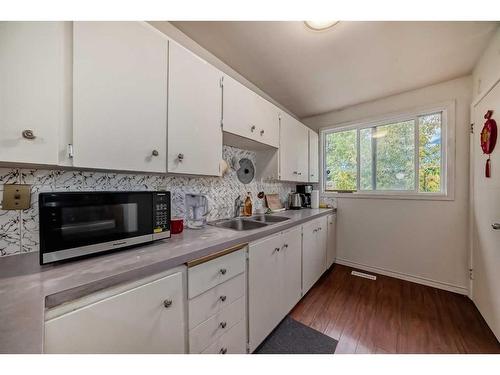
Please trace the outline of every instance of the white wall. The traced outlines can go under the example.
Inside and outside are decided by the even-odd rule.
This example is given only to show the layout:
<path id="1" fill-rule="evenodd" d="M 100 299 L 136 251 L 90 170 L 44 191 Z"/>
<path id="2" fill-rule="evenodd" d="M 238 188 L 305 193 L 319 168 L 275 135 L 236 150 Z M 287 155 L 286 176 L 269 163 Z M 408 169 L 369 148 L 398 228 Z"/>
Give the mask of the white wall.
<path id="1" fill-rule="evenodd" d="M 455 195 L 453 201 L 436 201 L 365 198 L 338 198 L 337 239 L 337 252 L 338 262 L 459 292 L 466 294 L 468 287 L 468 181 L 469 159 L 469 116 L 472 88 L 472 78 L 469 76 L 347 108 L 337 111 L 304 119 L 305 123 L 315 128 L 319 128 L 434 104 L 455 99 L 456 123 Z"/>
<path id="2" fill-rule="evenodd" d="M 500 78 L 500 27 L 499 27 L 485 50 L 480 58 L 473 71 L 473 99 L 487 92 Z"/>

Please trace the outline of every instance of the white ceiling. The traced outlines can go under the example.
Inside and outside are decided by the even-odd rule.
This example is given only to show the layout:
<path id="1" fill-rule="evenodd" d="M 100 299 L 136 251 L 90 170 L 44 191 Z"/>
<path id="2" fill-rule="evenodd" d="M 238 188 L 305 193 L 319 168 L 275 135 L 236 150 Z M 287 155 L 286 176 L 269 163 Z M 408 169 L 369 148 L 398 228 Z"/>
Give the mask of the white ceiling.
<path id="1" fill-rule="evenodd" d="M 323 32 L 315 32 L 309 29 L 301 22 L 282 21 L 270 22 L 259 21 L 217 22 L 180 21 L 172 23 L 178 28 L 295 114 L 301 118 L 337 109 L 418 88 L 469 74 L 499 23 L 492 22 L 341 22 L 331 29 Z"/>

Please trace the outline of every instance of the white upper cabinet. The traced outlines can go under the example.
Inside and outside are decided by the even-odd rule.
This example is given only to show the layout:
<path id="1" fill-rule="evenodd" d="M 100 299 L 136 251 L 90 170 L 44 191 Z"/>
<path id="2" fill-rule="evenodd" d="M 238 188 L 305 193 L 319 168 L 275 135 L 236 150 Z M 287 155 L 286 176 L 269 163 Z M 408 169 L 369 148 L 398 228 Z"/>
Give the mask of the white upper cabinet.
<path id="1" fill-rule="evenodd" d="M 220 176 L 219 164 L 222 158 L 222 131 L 221 126 L 222 106 L 222 92 L 221 83 L 222 73 L 214 67 L 174 42 L 170 42 L 169 53 L 169 86 L 168 109 L 168 172 L 188 174 Z"/>
<path id="2" fill-rule="evenodd" d="M 274 147 L 279 147 L 279 109 L 271 103 L 261 97 L 229 76 L 224 76 L 223 87 L 223 131 Z"/>
<path id="3" fill-rule="evenodd" d="M 307 182 L 309 170 L 309 147 L 308 128 L 297 120 L 285 113 L 282 112 L 280 126 L 280 147 L 279 151 L 280 169 L 280 179 L 287 181 Z"/>
<path id="4" fill-rule="evenodd" d="M 309 134 L 309 169 L 308 182 L 319 182 L 319 149 L 318 151 L 319 143 L 319 139 L 318 134 L 312 130 L 308 130 Z"/>
<path id="5" fill-rule="evenodd" d="M 166 172 L 167 159 L 166 150 L 167 124 L 167 57 L 168 41 L 166 37 L 145 23 L 139 22 L 74 22 L 74 56 L 73 121 L 74 166 L 81 167 L 152 172 Z"/>
<path id="6" fill-rule="evenodd" d="M 70 124 L 69 90 L 71 81 L 71 23 L 65 22 L 0 22 L 0 161 L 57 165 L 58 161 L 59 128 L 66 124 Z"/>

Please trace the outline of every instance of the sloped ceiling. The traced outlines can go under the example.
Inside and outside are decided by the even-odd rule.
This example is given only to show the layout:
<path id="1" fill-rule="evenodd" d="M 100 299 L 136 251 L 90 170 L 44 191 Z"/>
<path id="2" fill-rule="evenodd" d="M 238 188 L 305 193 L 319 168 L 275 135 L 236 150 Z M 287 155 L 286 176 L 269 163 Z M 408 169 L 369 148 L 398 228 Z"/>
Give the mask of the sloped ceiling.
<path id="1" fill-rule="evenodd" d="M 300 118 L 322 113 L 437 83 L 469 74 L 499 24 L 494 22 L 341 22 L 327 31 L 315 32 L 307 28 L 302 22 L 281 21 L 271 22 L 255 21 L 221 22 L 176 21 L 172 24 L 245 77 Z"/>

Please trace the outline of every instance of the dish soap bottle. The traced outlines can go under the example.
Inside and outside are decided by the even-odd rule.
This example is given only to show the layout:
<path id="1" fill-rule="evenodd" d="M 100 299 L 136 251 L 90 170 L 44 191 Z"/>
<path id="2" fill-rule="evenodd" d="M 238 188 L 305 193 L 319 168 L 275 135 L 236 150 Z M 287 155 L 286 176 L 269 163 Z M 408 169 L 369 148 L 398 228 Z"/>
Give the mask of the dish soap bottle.
<path id="1" fill-rule="evenodd" d="M 243 212 L 244 216 L 252 216 L 252 206 L 251 193 L 249 192 L 247 192 L 247 196 L 244 202 L 244 207 Z"/>

